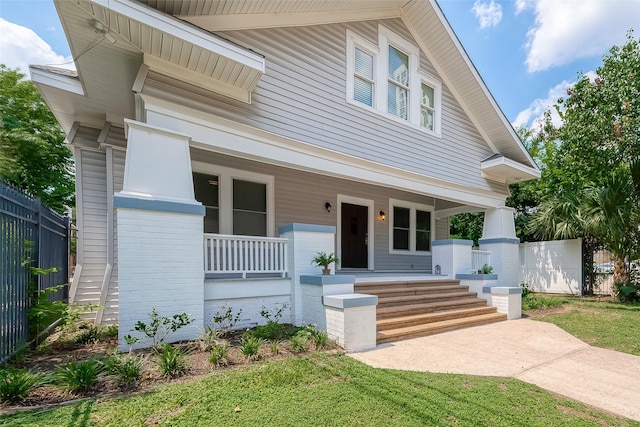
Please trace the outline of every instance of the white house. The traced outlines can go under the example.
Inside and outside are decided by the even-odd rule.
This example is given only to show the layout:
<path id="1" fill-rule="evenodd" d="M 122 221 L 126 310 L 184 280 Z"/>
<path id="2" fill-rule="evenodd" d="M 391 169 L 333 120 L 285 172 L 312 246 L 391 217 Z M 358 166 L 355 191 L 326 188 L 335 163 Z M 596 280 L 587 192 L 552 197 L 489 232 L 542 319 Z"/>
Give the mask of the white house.
<path id="1" fill-rule="evenodd" d="M 100 305 L 96 323 L 119 323 L 122 337 L 155 306 L 164 316 L 187 311 L 197 320 L 193 329 L 184 331 L 182 337 L 193 336 L 224 305 L 244 310 L 240 326 L 260 322 L 260 308 L 287 305 L 292 323 L 315 319 L 313 311 L 361 304 L 334 300 L 326 295 L 353 293 L 353 282 L 417 276 L 455 279 L 455 273 L 471 273 L 469 242 L 448 241 L 448 216 L 460 212 L 487 211 L 483 243 L 502 285 L 515 285 L 518 264 L 512 212 L 504 206 L 509 183 L 539 177 L 539 170 L 489 92 L 434 0 L 344 0 L 340 1 L 168 0 L 54 0 L 76 64 L 77 74 L 51 67 L 31 66 L 31 76 L 64 129 L 75 157 L 77 186 L 78 263 L 70 293 L 73 301 Z M 310 260 L 318 250 L 336 253 L 340 259 L 334 282 L 306 291 L 302 276 L 320 273 Z M 304 298 L 316 298 L 316 308 Z M 376 292 L 370 287 L 358 291 Z"/>

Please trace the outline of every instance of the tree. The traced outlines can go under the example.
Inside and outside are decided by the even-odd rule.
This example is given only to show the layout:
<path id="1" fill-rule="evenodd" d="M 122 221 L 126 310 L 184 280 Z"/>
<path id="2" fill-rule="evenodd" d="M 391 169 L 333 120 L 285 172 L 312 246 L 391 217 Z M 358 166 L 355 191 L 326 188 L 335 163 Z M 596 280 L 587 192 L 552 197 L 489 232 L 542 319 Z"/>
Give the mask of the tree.
<path id="1" fill-rule="evenodd" d="M 555 154 L 548 159 L 547 194 L 554 195 L 544 202 L 532 224 L 539 235 L 553 238 L 594 237 L 613 253 L 615 263 L 614 282 L 625 283 L 629 280 L 629 271 L 625 261 L 640 255 L 640 101 L 640 40 L 635 40 L 629 31 L 626 44 L 620 47 L 614 46 L 603 59 L 603 65 L 597 69 L 596 77 L 592 79 L 582 75 L 577 83 L 567 91 L 568 98 L 559 100 L 556 106 L 562 121 L 561 127 L 554 128 L 548 116 L 543 133 L 545 139 L 558 145 Z"/>
<path id="2" fill-rule="evenodd" d="M 44 204 L 61 213 L 66 210 L 65 206 L 73 206 L 74 184 L 73 159 L 65 143 L 65 135 L 33 83 L 24 79 L 25 75 L 0 64 L 0 179 L 26 191 L 32 195 L 39 197 Z"/>

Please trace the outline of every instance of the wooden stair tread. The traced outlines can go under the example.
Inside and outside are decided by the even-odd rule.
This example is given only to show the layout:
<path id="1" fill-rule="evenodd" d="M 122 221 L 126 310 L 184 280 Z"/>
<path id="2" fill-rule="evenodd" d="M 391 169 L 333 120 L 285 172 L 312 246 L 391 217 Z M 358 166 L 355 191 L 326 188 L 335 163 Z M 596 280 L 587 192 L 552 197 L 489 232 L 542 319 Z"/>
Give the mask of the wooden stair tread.
<path id="1" fill-rule="evenodd" d="M 382 328 L 390 328 L 396 325 L 415 323 L 421 323 L 426 324 L 448 319 L 468 317 L 485 314 L 492 314 L 497 312 L 496 307 L 484 306 L 477 307 L 464 308 L 433 312 L 399 316 L 380 319 L 376 323 L 378 330 Z"/>
<path id="2" fill-rule="evenodd" d="M 461 290 L 461 291 L 431 294 L 411 295 L 395 296 L 379 297 L 378 301 L 378 305 L 382 305 L 392 303 L 396 303 L 409 302 L 417 300 L 426 300 L 449 299 L 453 299 L 463 297 L 475 297 L 478 295 L 474 292 L 470 292 L 465 290 Z"/>
<path id="3" fill-rule="evenodd" d="M 440 310 L 448 310 L 458 308 L 463 308 L 469 306 L 486 306 L 486 301 L 475 297 L 463 298 L 447 301 L 441 301 L 428 303 L 410 304 L 400 306 L 382 307 L 378 307 L 376 311 L 379 318 L 380 316 L 385 317 L 391 316 L 395 313 L 422 311 L 424 313 Z"/>
<path id="4" fill-rule="evenodd" d="M 395 280 L 384 282 L 357 282 L 354 286 L 356 289 L 361 288 L 394 287 L 403 288 L 401 287 L 424 286 L 454 285 L 459 285 L 460 281 L 451 279 L 445 279 L 441 280 L 409 280 L 405 281 L 399 280 Z"/>
<path id="5" fill-rule="evenodd" d="M 506 320 L 506 314 L 500 313 L 492 313 L 463 318 L 446 320 L 442 321 L 381 331 L 377 332 L 377 343 L 383 343 L 402 340 L 416 337 L 425 336 L 447 331 L 465 327 L 476 326 Z"/>

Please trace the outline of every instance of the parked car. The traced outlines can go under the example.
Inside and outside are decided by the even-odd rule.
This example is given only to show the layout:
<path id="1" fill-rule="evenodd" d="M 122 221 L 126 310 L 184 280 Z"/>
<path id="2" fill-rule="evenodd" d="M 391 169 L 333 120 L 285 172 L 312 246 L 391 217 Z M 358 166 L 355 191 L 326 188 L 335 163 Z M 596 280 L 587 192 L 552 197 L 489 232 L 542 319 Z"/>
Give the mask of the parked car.
<path id="1" fill-rule="evenodd" d="M 596 268 L 596 272 L 599 273 L 613 273 L 614 269 L 614 264 L 610 262 L 606 263 L 602 263 L 597 265 Z"/>

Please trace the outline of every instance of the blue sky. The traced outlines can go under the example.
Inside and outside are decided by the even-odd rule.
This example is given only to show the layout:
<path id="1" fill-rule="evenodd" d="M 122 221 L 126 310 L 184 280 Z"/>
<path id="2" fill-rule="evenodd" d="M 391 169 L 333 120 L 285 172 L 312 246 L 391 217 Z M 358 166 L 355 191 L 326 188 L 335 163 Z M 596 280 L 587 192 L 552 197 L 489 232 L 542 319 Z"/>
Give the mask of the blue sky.
<path id="1" fill-rule="evenodd" d="M 438 0 L 442 10 L 489 89 L 507 117 L 515 125 L 531 125 L 557 98 L 565 93 L 567 86 L 575 82 L 579 71 L 590 74 L 601 64 L 602 57 L 613 44 L 624 44 L 627 31 L 633 27 L 636 37 L 640 36 L 640 0 Z M 52 0 L 0 0 L 0 62 L 27 72 L 27 63 L 61 65 L 70 61 L 70 52 L 53 4 Z"/>

